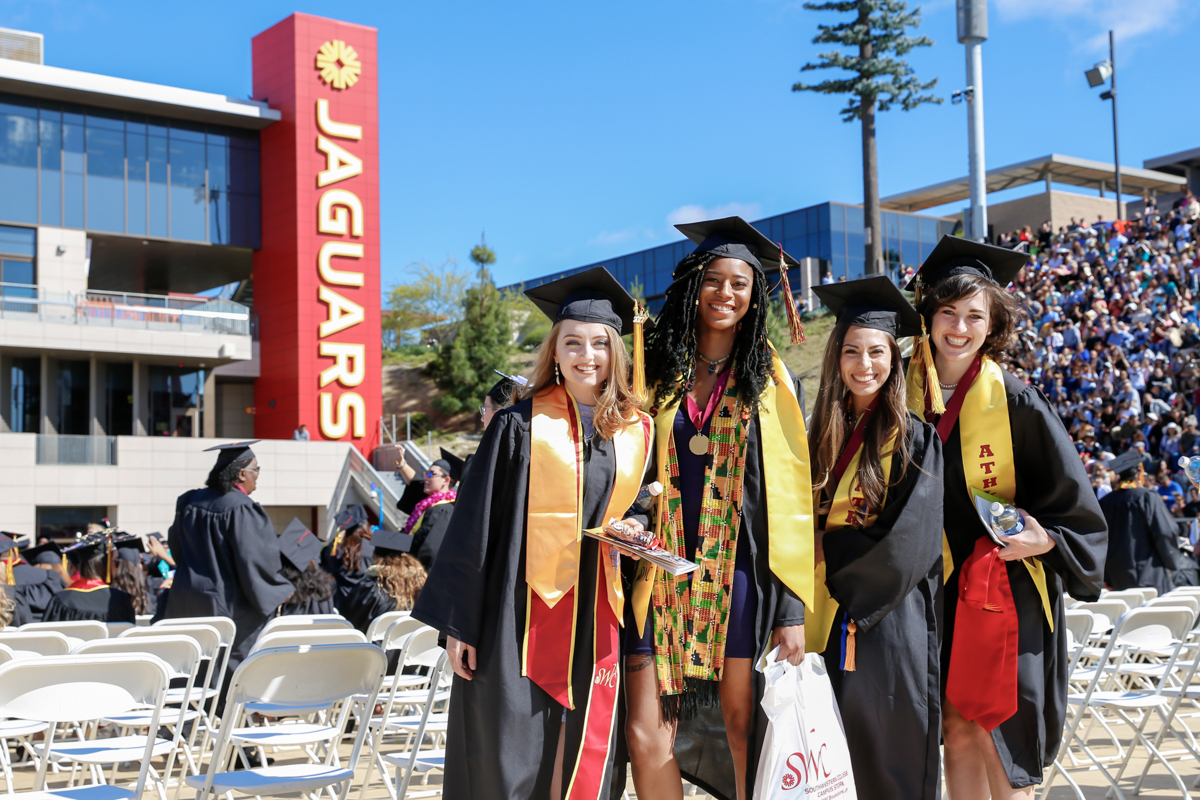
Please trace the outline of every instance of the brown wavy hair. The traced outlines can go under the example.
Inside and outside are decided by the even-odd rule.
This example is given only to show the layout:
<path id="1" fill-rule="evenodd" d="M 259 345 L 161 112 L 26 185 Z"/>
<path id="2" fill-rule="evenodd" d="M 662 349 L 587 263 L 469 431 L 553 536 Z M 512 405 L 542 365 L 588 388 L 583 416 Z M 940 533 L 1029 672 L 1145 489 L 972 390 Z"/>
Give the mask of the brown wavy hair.
<path id="1" fill-rule="evenodd" d="M 361 559 L 362 543 L 364 537 L 371 539 L 369 525 L 364 525 L 346 533 L 339 547 L 339 556 L 345 569 L 351 572 L 356 572 L 362 569 Z"/>
<path id="2" fill-rule="evenodd" d="M 997 362 L 1003 359 L 1013 339 L 1017 320 L 1020 312 L 1017 302 L 1011 293 L 994 282 L 980 276 L 968 274 L 961 274 L 948 277 L 925 292 L 917 308 L 924 318 L 928 331 L 932 333 L 933 316 L 941 309 L 982 292 L 988 301 L 990 331 L 979 352 Z M 930 337 L 930 345 L 936 348 L 936 342 Z"/>
<path id="3" fill-rule="evenodd" d="M 598 397 L 593 420 L 594 432 L 603 440 L 611 440 L 617 433 L 638 420 L 637 412 L 646 400 L 634 394 L 630 380 L 631 364 L 629 354 L 619 333 L 612 326 L 604 325 L 610 344 L 609 375 Z M 528 383 L 520 392 L 521 399 L 526 399 L 552 390 L 555 386 L 555 352 L 563 324 L 560 320 L 553 327 L 550 333 L 543 342 L 537 354 L 533 373 Z"/>
<path id="4" fill-rule="evenodd" d="M 808 432 L 814 494 L 825 488 L 831 497 L 837 487 L 831 486 L 833 469 L 853 431 L 855 422 L 851 392 L 842 379 L 840 367 L 841 350 L 851 322 L 845 321 L 837 324 L 827 343 L 822 362 L 821 381 Z M 876 407 L 865 429 L 858 473 L 861 489 L 868 508 L 877 513 L 884 505 L 889 482 L 883 471 L 882 462 L 888 442 L 895 438 L 895 446 L 890 454 L 900 454 L 902 478 L 911 460 L 907 438 L 908 420 L 905 373 L 900 349 L 895 339 L 888 336 L 891 358 L 891 373 L 880 390 Z"/>
<path id="5" fill-rule="evenodd" d="M 427 576 L 426 570 L 417 559 L 407 553 L 400 553 L 377 551 L 371 570 L 375 575 L 379 585 L 396 603 L 396 610 L 411 610 L 425 583 Z"/>

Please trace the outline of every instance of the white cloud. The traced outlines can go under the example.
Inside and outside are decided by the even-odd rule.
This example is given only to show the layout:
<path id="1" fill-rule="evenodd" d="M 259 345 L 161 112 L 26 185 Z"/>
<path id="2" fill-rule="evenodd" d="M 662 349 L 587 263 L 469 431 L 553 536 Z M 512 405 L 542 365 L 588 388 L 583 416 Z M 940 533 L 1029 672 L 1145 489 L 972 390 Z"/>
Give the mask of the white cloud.
<path id="1" fill-rule="evenodd" d="M 757 203 L 744 203 L 732 202 L 725 204 L 709 207 L 691 204 L 682 206 L 671 211 L 666 218 L 667 223 L 672 226 L 679 224 L 733 216 L 740 216 L 748 221 L 753 221 L 761 216 L 761 206 Z"/>
<path id="2" fill-rule="evenodd" d="M 1003 0 L 995 0 L 997 11 L 1006 21 L 1019 21 L 1040 18 L 1048 18 L 1067 23 L 1075 34 L 1085 39 L 1089 49 L 1104 49 L 1107 44 L 1107 30 L 1114 30 L 1117 40 L 1127 40 L 1164 29 L 1177 27 L 1194 9 L 1188 0 L 1156 0 L 1152 7 L 1145 3 L 1125 0 Z"/>

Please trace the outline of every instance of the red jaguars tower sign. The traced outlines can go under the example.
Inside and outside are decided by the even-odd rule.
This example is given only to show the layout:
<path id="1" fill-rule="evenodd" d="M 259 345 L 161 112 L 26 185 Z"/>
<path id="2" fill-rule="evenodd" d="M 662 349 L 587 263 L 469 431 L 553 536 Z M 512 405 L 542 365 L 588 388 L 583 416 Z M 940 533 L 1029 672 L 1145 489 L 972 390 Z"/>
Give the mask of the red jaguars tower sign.
<path id="1" fill-rule="evenodd" d="M 314 439 L 350 441 L 368 456 L 378 438 L 378 422 L 382 409 L 379 230 L 377 31 L 373 28 L 297 13 L 253 38 L 253 96 L 281 112 L 282 120 L 262 132 L 262 249 L 254 255 L 254 306 L 259 318 L 261 371 L 255 387 L 255 436 L 262 438 L 287 438 L 303 422 Z"/>

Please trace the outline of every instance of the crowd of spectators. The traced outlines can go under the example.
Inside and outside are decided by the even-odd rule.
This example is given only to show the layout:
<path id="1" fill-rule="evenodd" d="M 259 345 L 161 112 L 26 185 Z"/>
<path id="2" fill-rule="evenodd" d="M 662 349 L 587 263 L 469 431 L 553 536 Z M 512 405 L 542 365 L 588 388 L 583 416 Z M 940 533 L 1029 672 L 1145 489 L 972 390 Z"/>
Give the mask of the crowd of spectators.
<path id="1" fill-rule="evenodd" d="M 1030 227 L 1002 236 L 998 245 L 1027 248 L 1031 258 L 1013 287 L 1025 311 L 1008 368 L 1027 382 L 1037 385 L 1053 403 L 1076 444 L 1100 498 L 1115 488 L 1116 476 L 1106 467 L 1112 458 L 1134 447 L 1143 453 L 1148 484 L 1152 482 L 1177 517 L 1200 517 L 1200 495 L 1177 466 L 1180 455 L 1200 455 L 1200 431 L 1196 422 L 1200 400 L 1200 319 L 1196 314 L 1200 292 L 1200 202 L 1189 191 L 1168 209 L 1158 209 L 1153 198 L 1146 198 L 1143 212 L 1126 221 L 1074 221 L 1055 232 L 1048 222 L 1035 232 Z"/>

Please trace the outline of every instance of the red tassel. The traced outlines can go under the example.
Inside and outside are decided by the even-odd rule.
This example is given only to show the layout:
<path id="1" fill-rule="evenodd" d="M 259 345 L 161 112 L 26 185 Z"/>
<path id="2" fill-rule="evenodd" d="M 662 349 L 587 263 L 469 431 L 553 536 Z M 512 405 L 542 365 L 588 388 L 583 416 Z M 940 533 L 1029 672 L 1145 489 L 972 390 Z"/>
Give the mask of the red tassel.
<path id="1" fill-rule="evenodd" d="M 806 342 L 799 313 L 795 306 L 795 299 L 791 291 L 787 273 L 787 266 L 782 245 L 780 243 L 780 268 L 781 280 L 785 298 L 786 306 L 785 310 L 788 321 L 791 341 L 794 345 Z"/>
<path id="2" fill-rule="evenodd" d="M 847 634 L 844 657 L 844 672 L 856 671 L 855 657 L 856 653 L 855 636 L 857 625 L 850 619 L 847 629 Z"/>

